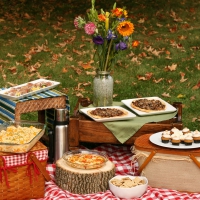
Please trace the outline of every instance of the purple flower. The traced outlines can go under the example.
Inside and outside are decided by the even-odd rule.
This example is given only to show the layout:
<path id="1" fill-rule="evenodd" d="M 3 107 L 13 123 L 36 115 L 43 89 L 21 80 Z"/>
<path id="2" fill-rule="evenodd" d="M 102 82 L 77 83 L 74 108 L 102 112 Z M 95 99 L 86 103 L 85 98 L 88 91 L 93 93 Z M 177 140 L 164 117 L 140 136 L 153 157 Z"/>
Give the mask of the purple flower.
<path id="1" fill-rule="evenodd" d="M 97 37 L 93 37 L 93 42 L 98 45 L 102 45 L 104 43 L 104 39 L 100 36 L 95 36 Z"/>
<path id="2" fill-rule="evenodd" d="M 120 22 L 125 21 L 126 18 L 120 18 L 118 19 Z"/>
<path id="3" fill-rule="evenodd" d="M 111 30 L 108 30 L 107 39 L 110 40 L 113 38 L 114 38 L 118 37 L 114 34 L 113 33 Z"/>
<path id="4" fill-rule="evenodd" d="M 95 33 L 96 25 L 92 22 L 90 22 L 84 25 L 86 26 L 84 27 L 86 34 L 91 35 Z"/>
<path id="5" fill-rule="evenodd" d="M 127 49 L 127 44 L 123 42 L 118 42 L 120 43 L 116 44 L 115 49 L 118 50 L 123 50 Z"/>
<path id="6" fill-rule="evenodd" d="M 129 37 L 128 36 L 124 36 L 124 40 L 127 41 L 128 41 Z"/>

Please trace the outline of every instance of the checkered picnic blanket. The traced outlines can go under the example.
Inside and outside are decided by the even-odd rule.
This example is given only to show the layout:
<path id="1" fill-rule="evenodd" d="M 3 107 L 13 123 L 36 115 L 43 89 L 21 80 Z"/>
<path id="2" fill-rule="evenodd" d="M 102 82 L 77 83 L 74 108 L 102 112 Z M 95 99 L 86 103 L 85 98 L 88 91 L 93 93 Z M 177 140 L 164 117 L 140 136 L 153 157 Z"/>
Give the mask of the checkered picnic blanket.
<path id="1" fill-rule="evenodd" d="M 98 192 L 100 193 L 81 195 L 77 194 L 73 194 L 65 190 L 65 191 L 61 189 L 56 185 L 54 181 L 55 170 L 55 166 L 56 165 L 52 164 L 47 165 L 47 170 L 52 178 L 53 181 L 47 182 L 46 183 L 45 197 L 37 200 L 121 200 L 113 195 L 109 189 L 105 192 Z M 116 175 L 134 175 L 138 168 L 138 163 L 132 163 L 132 155 L 130 147 L 126 146 L 108 145 L 102 145 L 94 149 L 101 152 L 106 153 L 110 161 L 114 163 L 116 167 Z M 200 199 L 200 193 L 182 193 L 175 190 L 153 188 L 149 186 L 146 192 L 143 196 L 139 198 L 135 198 L 134 200 L 195 200 Z M 193 183 L 188 183 L 191 184 Z"/>

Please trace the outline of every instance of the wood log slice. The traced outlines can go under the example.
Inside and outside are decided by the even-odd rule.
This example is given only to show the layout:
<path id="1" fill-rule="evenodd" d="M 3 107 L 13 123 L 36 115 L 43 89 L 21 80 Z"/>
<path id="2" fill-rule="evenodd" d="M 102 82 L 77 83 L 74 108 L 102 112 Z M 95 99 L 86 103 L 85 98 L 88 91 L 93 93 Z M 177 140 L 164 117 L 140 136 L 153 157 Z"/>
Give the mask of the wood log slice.
<path id="1" fill-rule="evenodd" d="M 108 160 L 104 166 L 100 168 L 96 169 L 82 169 L 74 168 L 68 165 L 67 164 L 64 159 L 61 158 L 56 162 L 55 179 L 56 184 L 61 188 L 75 194 L 88 194 L 100 192 L 105 192 L 108 188 L 109 187 L 108 182 L 115 174 L 115 164 Z"/>

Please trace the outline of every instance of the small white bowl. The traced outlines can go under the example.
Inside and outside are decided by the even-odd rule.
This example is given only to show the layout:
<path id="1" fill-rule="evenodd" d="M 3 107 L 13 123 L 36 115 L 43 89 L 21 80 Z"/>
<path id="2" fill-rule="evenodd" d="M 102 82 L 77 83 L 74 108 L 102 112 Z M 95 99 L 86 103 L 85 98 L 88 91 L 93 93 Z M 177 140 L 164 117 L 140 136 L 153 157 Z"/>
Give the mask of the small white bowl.
<path id="1" fill-rule="evenodd" d="M 131 199 L 132 198 L 138 198 L 142 196 L 145 192 L 147 190 L 148 184 L 148 179 L 146 177 L 140 176 L 136 176 L 122 175 L 118 175 L 109 180 L 109 186 L 110 190 L 116 197 L 121 198 Z M 126 177 L 128 177 L 133 180 L 134 178 L 139 177 L 141 179 L 145 180 L 145 184 L 139 185 L 129 188 L 124 188 L 113 185 L 111 182 L 114 179 L 121 179 Z"/>

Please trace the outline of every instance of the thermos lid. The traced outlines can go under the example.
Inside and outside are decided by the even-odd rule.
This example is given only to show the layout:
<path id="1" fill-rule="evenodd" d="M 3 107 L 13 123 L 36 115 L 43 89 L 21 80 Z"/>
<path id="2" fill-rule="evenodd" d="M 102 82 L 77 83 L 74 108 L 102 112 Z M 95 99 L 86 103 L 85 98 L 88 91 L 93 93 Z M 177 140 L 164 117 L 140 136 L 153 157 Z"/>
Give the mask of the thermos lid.
<path id="1" fill-rule="evenodd" d="M 69 119 L 69 113 L 68 109 L 56 109 L 55 112 L 55 120 L 59 122 L 68 121 Z"/>

